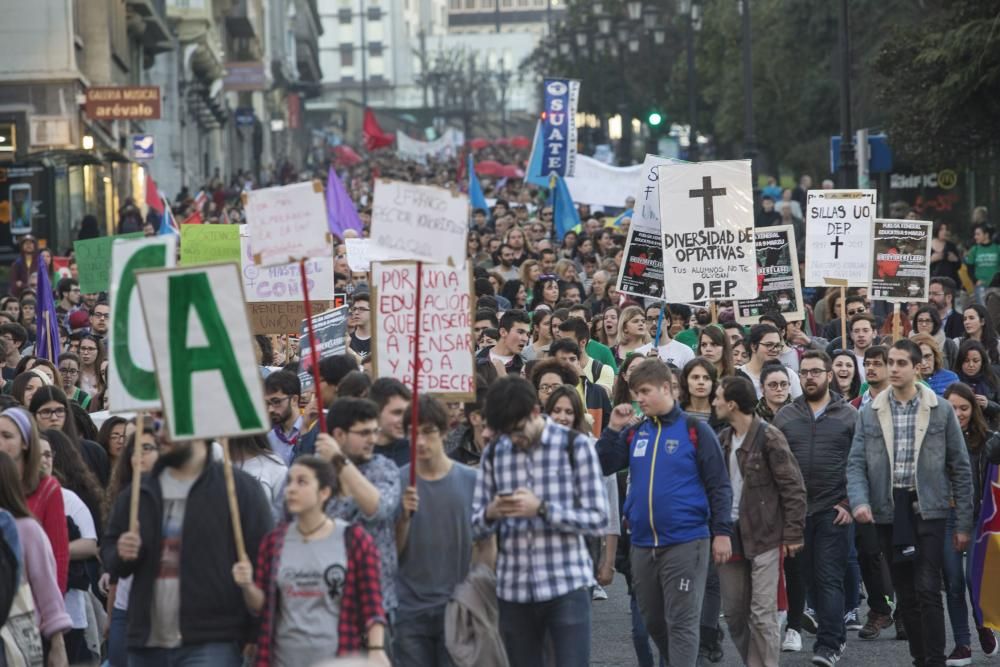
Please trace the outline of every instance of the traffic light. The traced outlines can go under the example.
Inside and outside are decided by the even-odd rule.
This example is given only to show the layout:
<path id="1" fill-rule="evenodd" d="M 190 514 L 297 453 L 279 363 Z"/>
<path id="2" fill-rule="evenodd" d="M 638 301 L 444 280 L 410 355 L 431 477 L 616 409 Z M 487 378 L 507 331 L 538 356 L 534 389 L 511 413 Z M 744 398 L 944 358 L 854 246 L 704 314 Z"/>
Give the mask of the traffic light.
<path id="1" fill-rule="evenodd" d="M 650 127 L 656 127 L 660 126 L 664 119 L 663 115 L 658 111 L 650 111 L 647 117 L 647 122 Z"/>

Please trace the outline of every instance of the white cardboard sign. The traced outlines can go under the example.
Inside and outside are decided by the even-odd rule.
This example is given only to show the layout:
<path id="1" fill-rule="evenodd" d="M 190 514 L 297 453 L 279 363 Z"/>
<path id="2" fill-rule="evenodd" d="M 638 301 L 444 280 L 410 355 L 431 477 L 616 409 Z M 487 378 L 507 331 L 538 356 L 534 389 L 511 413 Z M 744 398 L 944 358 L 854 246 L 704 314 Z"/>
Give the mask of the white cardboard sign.
<path id="1" fill-rule="evenodd" d="M 418 260 L 463 267 L 466 258 L 469 211 L 468 197 L 442 188 L 412 184 L 399 181 L 379 180 L 375 184 L 371 226 L 371 238 L 375 245 L 387 250 L 392 259 Z"/>
<path id="2" fill-rule="evenodd" d="M 876 214 L 877 194 L 876 190 L 810 190 L 807 194 L 806 219 L 805 286 L 826 286 L 828 279 L 847 280 L 847 286 L 867 286 L 871 283 L 872 267 L 872 227 Z"/>
<path id="3" fill-rule="evenodd" d="M 250 235 L 253 240 L 253 263 L 265 265 L 290 263 L 305 258 L 333 258 L 332 241 L 329 231 L 323 185 L 318 181 L 312 181 L 245 192 L 245 212 Z"/>

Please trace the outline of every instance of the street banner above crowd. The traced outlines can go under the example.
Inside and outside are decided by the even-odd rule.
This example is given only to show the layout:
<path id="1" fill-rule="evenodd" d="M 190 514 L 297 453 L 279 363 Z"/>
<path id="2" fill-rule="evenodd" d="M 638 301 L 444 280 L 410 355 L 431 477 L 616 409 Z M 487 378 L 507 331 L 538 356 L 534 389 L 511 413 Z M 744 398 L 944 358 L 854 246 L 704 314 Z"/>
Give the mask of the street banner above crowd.
<path id="1" fill-rule="evenodd" d="M 377 180 L 375 184 L 370 237 L 375 245 L 385 250 L 392 260 L 418 260 L 462 267 L 466 261 L 469 211 L 468 196 L 441 188 L 388 180 Z"/>
<path id="2" fill-rule="evenodd" d="M 751 165 L 749 160 L 725 161 L 662 165 L 658 167 L 660 211 L 669 211 L 669 224 L 665 224 L 662 232 L 665 298 L 669 302 L 693 302 L 756 298 L 757 292 Z"/>
<path id="3" fill-rule="evenodd" d="M 870 298 L 893 302 L 928 302 L 932 229 L 932 222 L 926 221 L 876 219 L 872 227 L 873 272 L 871 277 Z"/>
<path id="4" fill-rule="evenodd" d="M 178 441 L 258 434 L 266 431 L 269 423 L 255 348 L 246 313 L 238 264 L 233 263 L 165 270 L 142 271 L 136 275 L 143 313 L 149 335 L 164 412 L 171 440 Z"/>
<path id="5" fill-rule="evenodd" d="M 875 190 L 810 190 L 807 194 L 806 218 L 805 285 L 809 287 L 828 285 L 827 279 L 847 280 L 846 287 L 869 286 L 871 278 L 871 242 L 872 226 L 876 213 L 877 194 Z"/>
<path id="6" fill-rule="evenodd" d="M 110 413 L 116 413 L 160 409 L 161 403 L 155 376 L 155 369 L 147 331 L 140 304 L 135 275 L 137 270 L 171 268 L 176 264 L 176 236 L 164 235 L 155 237 L 130 240 L 117 240 L 112 244 L 110 291 L 111 317 L 108 342 L 108 391 Z"/>
<path id="7" fill-rule="evenodd" d="M 475 346 L 472 334 L 473 315 L 472 311 L 471 268 L 459 268 L 424 263 L 421 270 L 419 346 L 420 367 L 418 386 L 419 393 L 430 393 L 453 401 L 472 401 L 475 396 Z M 413 387 L 416 318 L 417 266 L 409 261 L 372 264 L 373 376 L 392 376 L 409 387 Z"/>
<path id="8" fill-rule="evenodd" d="M 240 235 L 243 225 L 226 225 L 222 224 L 198 225 L 185 224 L 180 226 L 181 255 L 180 260 L 181 266 L 191 266 L 225 262 L 234 262 L 239 261 L 241 248 L 240 241 Z"/>
<path id="9" fill-rule="evenodd" d="M 454 159 L 465 142 L 464 133 L 454 128 L 448 128 L 440 137 L 431 141 L 423 141 L 411 138 L 401 131 L 397 131 L 396 135 L 397 145 L 396 153 L 401 159 L 415 161 L 425 165 L 428 159 Z"/>
<path id="10" fill-rule="evenodd" d="M 617 283 L 619 292 L 639 297 L 663 298 L 664 282 L 662 254 L 663 250 L 659 231 L 654 232 L 635 228 L 634 223 L 630 228 Z"/>
<path id="11" fill-rule="evenodd" d="M 641 171 L 638 183 L 638 190 L 633 192 L 631 196 L 635 196 L 635 204 L 631 220 L 631 228 L 651 232 L 659 236 L 661 229 L 661 223 L 658 181 L 658 169 L 661 165 L 678 164 L 685 164 L 685 162 L 671 158 L 666 158 L 651 154 L 647 154 L 641 167 Z M 618 205 L 624 205 L 624 196 Z"/>
<path id="12" fill-rule="evenodd" d="M 346 305 L 316 315 L 312 318 L 313 330 L 319 351 L 318 358 L 320 360 L 346 353 L 347 345 L 347 335 L 348 309 Z M 311 390 L 315 387 L 313 369 L 313 357 L 307 323 L 304 319 L 301 324 L 299 340 L 300 350 L 300 357 L 298 374 L 303 392 Z"/>
<path id="13" fill-rule="evenodd" d="M 577 141 L 576 112 L 580 85 L 579 81 L 567 79 L 552 79 L 546 78 L 543 83 L 544 100 L 542 127 L 543 162 L 542 173 L 547 176 L 554 174 L 564 178 L 575 176 Z"/>
<path id="14" fill-rule="evenodd" d="M 244 192 L 244 208 L 250 236 L 253 240 L 252 255 L 253 263 L 259 265 L 286 264 L 306 258 L 332 258 L 332 239 L 329 231 L 325 198 L 321 180 Z"/>
<path id="15" fill-rule="evenodd" d="M 74 243 L 74 255 L 78 268 L 80 288 L 83 295 L 108 291 L 110 284 L 111 260 L 112 246 L 116 240 L 141 239 L 145 237 L 141 231 L 114 236 L 103 236 L 85 240 L 79 240 Z"/>
<path id="16" fill-rule="evenodd" d="M 799 277 L 799 264 L 793 225 L 781 225 L 755 229 L 758 298 L 736 301 L 734 305 L 737 322 L 746 325 L 758 324 L 760 315 L 768 312 L 778 312 L 789 322 L 806 319 Z"/>

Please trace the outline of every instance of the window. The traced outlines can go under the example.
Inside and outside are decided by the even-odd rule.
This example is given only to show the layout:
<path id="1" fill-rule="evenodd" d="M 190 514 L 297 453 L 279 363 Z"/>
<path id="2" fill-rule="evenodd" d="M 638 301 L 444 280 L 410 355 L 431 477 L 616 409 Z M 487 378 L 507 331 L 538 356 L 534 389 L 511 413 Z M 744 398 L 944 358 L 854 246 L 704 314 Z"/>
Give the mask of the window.
<path id="1" fill-rule="evenodd" d="M 354 66 L 354 50 L 352 46 L 348 45 L 342 45 L 340 48 L 340 64 L 342 68 L 349 68 Z"/>
<path id="2" fill-rule="evenodd" d="M 338 19 L 341 24 L 350 24 L 352 20 L 352 12 L 350 8 L 341 8 L 338 12 Z"/>
<path id="3" fill-rule="evenodd" d="M 369 21 L 380 21 L 382 16 L 382 12 L 381 8 L 376 6 L 377 7 L 369 7 L 367 10 L 367 17 Z"/>
<path id="4" fill-rule="evenodd" d="M 0 122 L 0 153 L 12 153 L 16 151 L 16 130 L 14 122 Z"/>
<path id="5" fill-rule="evenodd" d="M 382 43 L 378 42 L 373 42 L 368 45 L 368 50 L 371 57 L 381 57 L 383 52 L 383 47 Z"/>

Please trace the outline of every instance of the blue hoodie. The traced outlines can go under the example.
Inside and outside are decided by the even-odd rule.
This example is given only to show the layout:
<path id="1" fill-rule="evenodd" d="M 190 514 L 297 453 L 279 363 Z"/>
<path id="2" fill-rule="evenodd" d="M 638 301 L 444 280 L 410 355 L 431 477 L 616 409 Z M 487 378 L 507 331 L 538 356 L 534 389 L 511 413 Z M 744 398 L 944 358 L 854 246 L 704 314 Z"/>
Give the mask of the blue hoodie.
<path id="1" fill-rule="evenodd" d="M 681 544 L 720 535 L 731 536 L 732 489 L 719 442 L 711 427 L 697 420 L 691 420 L 676 404 L 670 412 L 660 417 L 648 417 L 636 426 L 620 432 L 607 428 L 596 445 L 604 475 L 612 474 L 628 466 L 630 471 L 630 484 L 624 507 L 631 531 L 631 542 L 634 546 L 650 548 Z M 696 430 L 697 446 L 692 442 L 691 429 Z"/>

